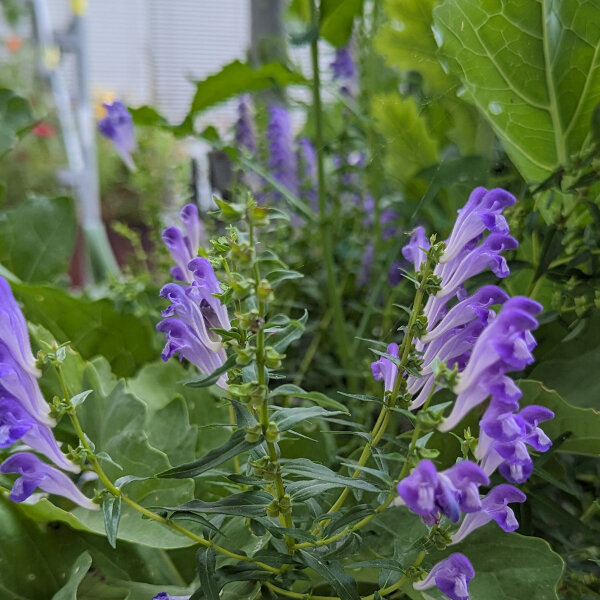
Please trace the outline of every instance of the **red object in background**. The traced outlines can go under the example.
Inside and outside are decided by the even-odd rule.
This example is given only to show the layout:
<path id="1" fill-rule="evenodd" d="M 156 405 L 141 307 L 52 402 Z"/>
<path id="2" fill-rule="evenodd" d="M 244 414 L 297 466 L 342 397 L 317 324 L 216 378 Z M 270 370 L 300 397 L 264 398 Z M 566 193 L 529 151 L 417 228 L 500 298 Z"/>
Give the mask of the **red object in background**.
<path id="1" fill-rule="evenodd" d="M 21 37 L 16 34 L 11 34 L 5 38 L 4 42 L 7 49 L 11 52 L 17 52 L 21 47 L 23 42 Z"/>
<path id="2" fill-rule="evenodd" d="M 41 121 L 35 125 L 32 130 L 33 134 L 39 137 L 48 138 L 56 136 L 56 130 L 54 126 L 49 123 Z"/>

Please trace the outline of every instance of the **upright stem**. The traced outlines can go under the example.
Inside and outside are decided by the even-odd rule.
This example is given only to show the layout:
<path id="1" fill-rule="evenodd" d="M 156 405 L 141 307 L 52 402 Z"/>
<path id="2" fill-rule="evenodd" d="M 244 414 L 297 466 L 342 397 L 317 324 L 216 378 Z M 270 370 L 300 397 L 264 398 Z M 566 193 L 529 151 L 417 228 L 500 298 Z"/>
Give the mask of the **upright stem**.
<path id="1" fill-rule="evenodd" d="M 356 379 L 352 372 L 351 358 L 345 328 L 345 318 L 342 306 L 336 274 L 331 235 L 331 221 L 327 212 L 323 153 L 322 116 L 318 44 L 318 35 L 311 43 L 311 50 L 313 77 L 313 101 L 315 124 L 315 136 L 317 159 L 317 183 L 319 214 L 319 227 L 326 270 L 329 304 L 333 312 L 334 327 L 339 357 L 348 375 L 349 388 L 354 392 L 357 388 Z M 319 20 L 316 0 L 311 0 L 311 13 L 313 24 L 317 28 Z"/>

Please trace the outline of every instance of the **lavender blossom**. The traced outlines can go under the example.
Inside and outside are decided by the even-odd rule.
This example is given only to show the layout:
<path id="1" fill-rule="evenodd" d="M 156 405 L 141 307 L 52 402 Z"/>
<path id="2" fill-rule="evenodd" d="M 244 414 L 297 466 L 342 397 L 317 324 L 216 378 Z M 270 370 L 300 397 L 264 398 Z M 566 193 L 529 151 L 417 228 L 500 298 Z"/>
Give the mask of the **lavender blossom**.
<path id="1" fill-rule="evenodd" d="M 106 116 L 98 122 L 98 128 L 101 134 L 113 141 L 115 148 L 128 168 L 133 171 L 137 170 L 131 155 L 137 147 L 132 116 L 125 105 L 119 101 L 103 104 L 107 112 Z"/>
<path id="2" fill-rule="evenodd" d="M 267 129 L 268 147 L 269 151 L 268 166 L 274 179 L 293 193 L 297 193 L 298 187 L 296 157 L 293 147 L 293 137 L 291 121 L 288 110 L 282 106 L 275 105 L 270 107 L 268 111 L 269 115 Z M 275 197 L 279 198 L 280 194 L 276 192 Z"/>
<path id="3" fill-rule="evenodd" d="M 506 484 L 500 484 L 491 490 L 481 501 L 482 509 L 478 512 L 467 514 L 458 530 L 452 537 L 452 544 L 456 544 L 466 538 L 471 532 L 493 520 L 506 532 L 511 532 L 517 530 L 519 525 L 512 508 L 507 507 L 509 503 L 519 502 L 520 503 L 525 502 L 526 498 L 525 494 L 513 486 Z"/>
<path id="4" fill-rule="evenodd" d="M 384 390 L 388 392 L 393 390 L 395 385 L 398 374 L 398 367 L 393 361 L 386 357 L 382 356 L 377 360 L 371 363 L 371 368 L 373 376 L 376 381 L 384 381 Z M 388 345 L 386 353 L 399 359 L 399 348 L 397 344 L 393 343 Z"/>
<path id="5" fill-rule="evenodd" d="M 253 154 L 257 152 L 257 147 L 249 104 L 249 99 L 247 95 L 242 95 L 239 100 L 238 107 L 238 118 L 235 124 L 235 139 L 238 145 Z"/>
<path id="6" fill-rule="evenodd" d="M 36 487 L 48 493 L 62 496 L 85 508 L 92 510 L 99 509 L 97 505 L 81 493 L 69 477 L 57 469 L 46 464 L 33 454 L 25 452 L 20 452 L 10 456 L 0 466 L 0 474 L 16 473 L 20 475 L 15 482 L 8 498 L 15 502 L 23 502 L 32 495 Z"/>
<path id="7" fill-rule="evenodd" d="M 397 504 L 406 504 L 410 510 L 419 515 L 426 524 L 430 526 L 439 523 L 442 514 L 454 522 L 458 522 L 461 511 L 467 513 L 475 512 L 481 509 L 481 504 L 479 498 L 478 485 L 489 485 L 489 478 L 478 465 L 469 461 L 463 461 L 438 474 L 432 461 L 425 459 L 420 461 L 410 475 L 399 482 L 397 489 L 401 500 L 397 500 Z"/>
<path id="8" fill-rule="evenodd" d="M 467 557 L 460 553 L 454 553 L 434 566 L 426 578 L 422 581 L 412 584 L 415 590 L 422 591 L 436 586 L 447 596 L 452 600 L 469 600 L 468 586 L 469 582 L 475 575 L 474 569 Z"/>
<path id="9" fill-rule="evenodd" d="M 355 65 L 350 51 L 348 47 L 341 48 L 337 48 L 335 52 L 335 57 L 330 66 L 332 70 L 333 79 L 350 79 L 355 76 Z"/>

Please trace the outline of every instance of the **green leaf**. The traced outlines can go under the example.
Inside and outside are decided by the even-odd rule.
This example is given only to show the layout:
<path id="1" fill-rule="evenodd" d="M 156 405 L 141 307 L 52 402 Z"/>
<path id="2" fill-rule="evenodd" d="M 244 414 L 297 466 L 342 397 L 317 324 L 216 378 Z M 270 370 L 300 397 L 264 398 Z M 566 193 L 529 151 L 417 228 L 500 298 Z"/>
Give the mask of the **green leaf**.
<path id="1" fill-rule="evenodd" d="M 291 384 L 284 384 L 274 389 L 270 394 L 270 397 L 283 396 L 293 396 L 297 398 L 310 400 L 323 407 L 328 408 L 332 408 L 336 410 L 349 415 L 350 413 L 345 405 L 331 398 L 320 392 L 307 392 L 298 386 Z"/>
<path id="2" fill-rule="evenodd" d="M 580 333 L 574 338 L 559 343 L 536 364 L 530 375 L 531 379 L 540 381 L 548 388 L 554 389 L 566 400 L 572 404 L 585 408 L 598 407 L 598 399 L 600 395 L 600 379 L 598 375 L 598 367 L 600 363 L 600 343 L 597 332 L 600 331 L 600 317 L 595 317 L 586 322 Z"/>
<path id="3" fill-rule="evenodd" d="M 60 289 L 48 286 L 31 286 L 23 284 L 13 284 L 13 292 L 23 304 L 27 319 L 44 327 L 60 342 L 70 341 L 73 346 L 86 360 L 101 355 L 108 360 L 114 373 L 119 376 L 132 375 L 141 365 L 154 359 L 157 353 L 156 344 L 157 339 L 152 325 L 148 319 L 138 319 L 132 314 L 115 308 L 111 301 L 105 299 L 94 301 L 72 297 Z"/>
<path id="4" fill-rule="evenodd" d="M 214 105 L 245 92 L 254 92 L 276 87 L 283 87 L 289 85 L 307 85 L 307 81 L 302 75 L 287 68 L 281 63 L 262 64 L 258 69 L 237 60 L 226 65 L 217 73 L 208 77 L 204 80 L 196 83 L 196 91 L 186 120 L 192 119 L 200 112 Z"/>
<path id="5" fill-rule="evenodd" d="M 314 418 L 324 418 L 336 416 L 342 414 L 349 414 L 345 411 L 328 411 L 321 407 L 317 406 L 315 407 L 302 407 L 276 408 L 272 416 L 273 421 L 278 424 L 278 429 L 283 432 L 293 428 L 297 424 L 306 420 Z"/>
<path id="6" fill-rule="evenodd" d="M 288 346 L 302 336 L 308 317 L 308 313 L 305 309 L 303 316 L 297 320 L 291 320 L 283 329 L 279 330 L 273 334 L 267 336 L 266 343 L 280 353 L 284 353 Z"/>
<path id="7" fill-rule="evenodd" d="M 206 548 L 200 548 L 196 555 L 198 571 L 203 597 L 209 600 L 219 600 L 219 595 L 220 587 L 215 577 L 216 565 L 216 554 L 213 546 Z"/>
<path id="8" fill-rule="evenodd" d="M 13 147 L 24 132 L 28 130 L 34 123 L 34 119 L 28 101 L 19 96 L 9 89 L 3 88 L 0 91 L 0 157 Z"/>
<path id="9" fill-rule="evenodd" d="M 354 19 L 362 13 L 363 0 L 322 0 L 320 4 L 320 32 L 321 36 L 333 45 L 337 47 L 341 47 L 347 45 L 352 34 L 354 23 Z"/>
<path id="10" fill-rule="evenodd" d="M 106 534 L 109 544 L 114 548 L 116 548 L 117 533 L 121 515 L 121 496 L 116 497 L 111 494 L 107 493 L 103 496 L 102 507 Z"/>
<path id="11" fill-rule="evenodd" d="M 335 591 L 341 600 L 360 600 L 357 584 L 353 577 L 346 573 L 340 564 L 335 561 L 328 561 L 323 559 L 315 553 L 300 549 L 299 553 L 304 563 L 324 579 Z"/>
<path id="12" fill-rule="evenodd" d="M 70 402 L 73 407 L 77 407 L 81 405 L 87 398 L 92 392 L 94 390 L 88 390 L 81 392 L 71 397 Z"/>
<path id="13" fill-rule="evenodd" d="M 219 447 L 212 450 L 198 460 L 169 469 L 159 473 L 157 477 L 168 478 L 180 478 L 195 477 L 213 468 L 222 464 L 233 457 L 249 450 L 263 441 L 261 439 L 255 442 L 249 442 L 245 440 L 246 433 L 241 429 L 235 431 L 226 443 Z"/>
<path id="14" fill-rule="evenodd" d="M 71 570 L 71 573 L 67 582 L 59 591 L 52 596 L 52 600 L 77 600 L 78 597 L 77 592 L 79 586 L 92 565 L 92 559 L 88 551 L 84 551 L 76 560 Z"/>
<path id="15" fill-rule="evenodd" d="M 274 499 L 272 495 L 261 491 L 248 491 L 237 494 L 233 494 L 213 502 L 206 502 L 198 499 L 190 501 L 176 507 L 164 507 L 164 510 L 175 513 L 179 512 L 209 514 L 218 514 L 242 516 L 251 518 L 256 517 L 265 517 L 265 506 Z"/>
<path id="16" fill-rule="evenodd" d="M 4 211 L 0 214 L 0 262 L 24 282 L 39 282 L 47 283 L 67 274 L 74 248 L 77 224 L 74 203 L 70 197 L 47 198 L 41 197 L 31 197 L 12 208 Z"/>
<path id="17" fill-rule="evenodd" d="M 388 174 L 392 181 L 406 182 L 421 169 L 438 163 L 438 153 L 437 142 L 429 132 L 425 119 L 419 112 L 416 104 L 413 98 L 401 98 L 395 93 L 375 97 L 372 103 L 372 114 L 376 121 L 376 127 L 388 140 L 385 166 Z"/>
<path id="18" fill-rule="evenodd" d="M 267 273 L 266 277 L 269 282 L 273 288 L 277 287 L 280 283 L 286 280 L 303 278 L 303 274 L 297 271 L 284 269 L 278 269 Z"/>
<path id="19" fill-rule="evenodd" d="M 600 456 L 600 412 L 594 409 L 584 409 L 572 406 L 562 399 L 558 393 L 547 388 L 541 382 L 529 380 L 523 380 L 518 383 L 523 392 L 522 405 L 528 405 L 535 404 L 544 406 L 552 410 L 555 414 L 555 418 L 539 425 L 553 440 L 568 432 L 572 434 L 559 446 L 558 451 L 591 456 Z"/>
<path id="20" fill-rule="evenodd" d="M 459 76 L 465 87 L 465 98 L 477 106 L 501 139 L 508 154 L 527 181 L 542 181 L 559 167 L 568 165 L 571 156 L 578 154 L 590 140 L 590 122 L 594 108 L 600 99 L 600 28 L 588 26 L 598 20 L 598 1 L 574 2 L 568 0 L 505 2 L 501 0 L 447 0 L 434 10 L 435 32 L 443 54 L 452 72 Z"/>
<path id="21" fill-rule="evenodd" d="M 492 523 L 470 534 L 465 541 L 450 548 L 444 552 L 435 552 L 427 558 L 430 567 L 451 552 L 460 552 L 466 555 L 472 563 L 476 574 L 469 586 L 470 600 L 521 600 L 528 598 L 539 600 L 557 600 L 557 585 L 562 575 L 563 563 L 561 557 L 553 552 L 546 541 L 533 537 L 527 537 L 514 533 L 507 534 L 501 531 L 496 524 Z M 436 598 L 442 598 L 441 594 L 431 595 Z"/>

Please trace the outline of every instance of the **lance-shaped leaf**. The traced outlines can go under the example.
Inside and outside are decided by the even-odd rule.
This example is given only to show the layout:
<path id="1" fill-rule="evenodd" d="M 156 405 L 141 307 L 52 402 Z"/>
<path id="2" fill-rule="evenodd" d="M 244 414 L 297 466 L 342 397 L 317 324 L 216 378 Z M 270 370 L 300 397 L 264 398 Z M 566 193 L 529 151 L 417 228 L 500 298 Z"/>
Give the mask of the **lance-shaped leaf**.
<path id="1" fill-rule="evenodd" d="M 317 553 L 301 550 L 300 552 L 303 562 L 312 569 L 326 581 L 335 591 L 341 600 L 360 600 L 357 584 L 353 577 L 346 573 L 340 564 L 335 561 L 328 561 L 320 557 Z"/>
<path id="2" fill-rule="evenodd" d="M 167 507 L 163 509 L 174 514 L 179 512 L 188 513 L 214 514 L 231 515 L 247 517 L 265 517 L 265 506 L 274 499 L 271 494 L 260 491 L 250 491 L 237 494 L 233 494 L 213 502 L 207 502 L 200 500 L 192 500 L 176 507 Z"/>
<path id="3" fill-rule="evenodd" d="M 573 1 L 569 0 L 523 0 L 512 2 L 501 0 L 447 0 L 434 10 L 435 33 L 444 58 L 451 70 L 460 77 L 465 87 L 465 98 L 475 104 L 487 119 L 501 139 L 508 154 L 527 180 L 542 181 L 560 166 L 566 166 L 571 156 L 578 153 L 590 140 L 590 124 L 593 111 L 600 99 L 600 27 L 591 25 L 598 22 L 599 5 L 596 0 Z"/>

